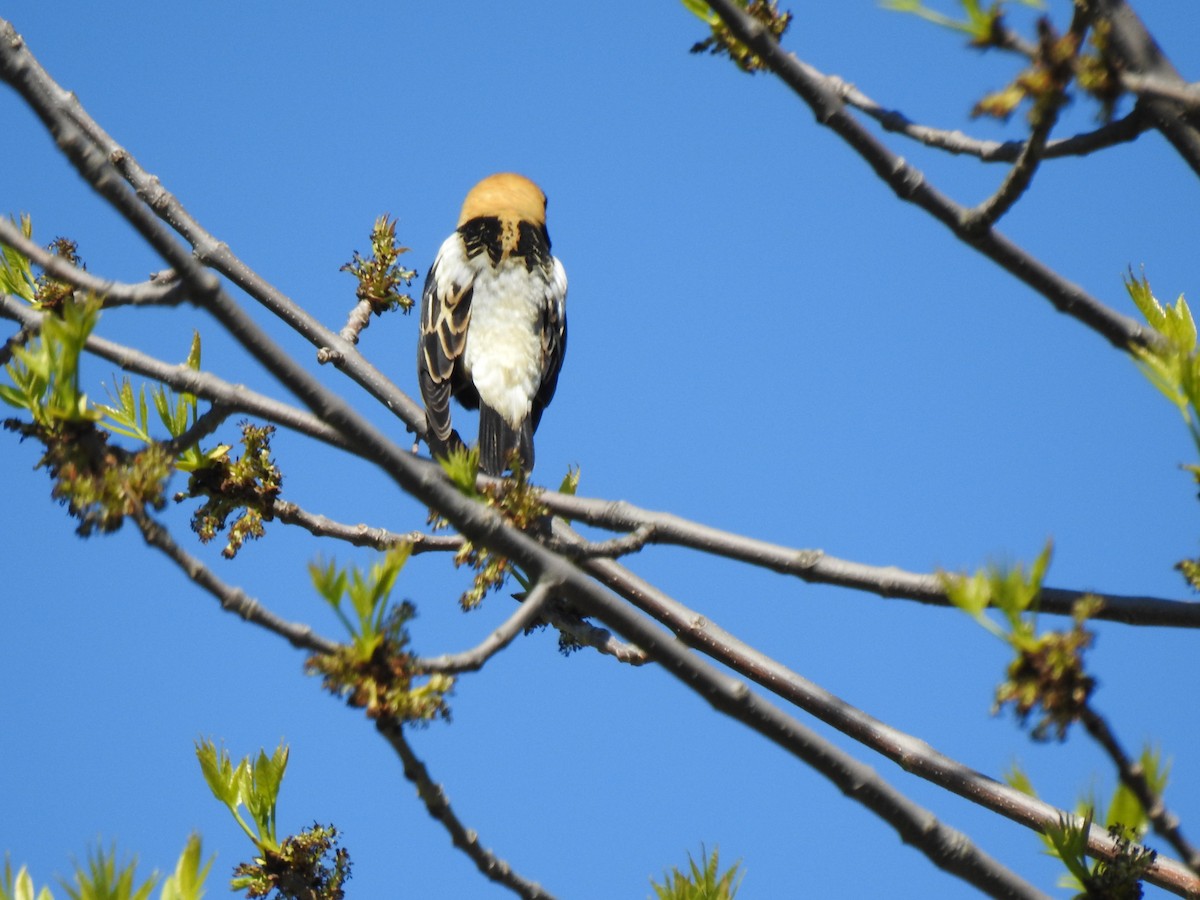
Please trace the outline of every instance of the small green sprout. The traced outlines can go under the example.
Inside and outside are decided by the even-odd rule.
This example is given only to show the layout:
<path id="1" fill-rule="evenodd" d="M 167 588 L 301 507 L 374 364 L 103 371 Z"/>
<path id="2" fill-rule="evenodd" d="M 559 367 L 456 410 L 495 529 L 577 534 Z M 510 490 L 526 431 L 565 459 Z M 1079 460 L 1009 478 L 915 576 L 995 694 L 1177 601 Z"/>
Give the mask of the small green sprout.
<path id="1" fill-rule="evenodd" d="M 435 673 L 418 682 L 418 674 L 413 671 L 407 625 L 417 612 L 411 603 L 388 603 L 397 578 L 412 550 L 408 544 L 391 548 L 365 575 L 357 566 L 344 571 L 331 562 L 310 564 L 309 570 L 314 586 L 349 632 L 352 642 L 332 653 L 312 655 L 306 662 L 307 671 L 322 675 L 325 688 L 352 706 L 364 709 L 370 718 L 425 724 L 438 718 L 449 719 L 450 711 L 446 699 L 453 688 L 454 678 Z M 343 601 L 349 597 L 349 611 Z"/>
<path id="2" fill-rule="evenodd" d="M 727 55 L 742 72 L 751 73 L 767 69 L 765 62 L 746 45 L 737 39 L 710 6 L 701 0 L 682 0 L 684 7 L 708 26 L 711 32 L 709 36 L 693 45 L 690 52 L 694 54 Z M 737 4 L 752 18 L 762 25 L 776 40 L 780 40 L 790 25 L 793 15 L 789 12 L 780 12 L 776 0 L 736 0 Z"/>
<path id="3" fill-rule="evenodd" d="M 660 884 L 651 879 L 651 884 L 657 900 L 734 900 L 744 873 L 739 871 L 740 863 L 736 863 L 723 873 L 719 873 L 719 854 L 717 848 L 710 856 L 702 847 L 701 858 L 699 864 L 688 854 L 689 872 L 685 874 L 676 867 L 665 874 L 664 882 Z"/>
<path id="4" fill-rule="evenodd" d="M 359 299 L 370 303 L 372 312 L 377 315 L 397 307 L 406 313 L 414 307 L 414 299 L 406 293 L 402 293 L 400 289 L 410 285 L 417 273 L 399 265 L 398 258 L 408 252 L 410 248 L 398 246 L 395 235 L 396 223 L 386 213 L 375 220 L 371 235 L 371 256 L 365 260 L 354 250 L 352 260 L 339 269 L 354 276 L 359 283 L 356 293 Z"/>
<path id="5" fill-rule="evenodd" d="M 1021 724 L 1026 724 L 1029 716 L 1040 709 L 1040 716 L 1030 733 L 1035 740 L 1048 740 L 1052 733 L 1062 741 L 1070 724 L 1076 721 L 1087 703 L 1096 682 L 1084 670 L 1083 653 L 1092 642 L 1092 635 L 1083 625 L 1099 610 L 1099 602 L 1095 597 L 1083 596 L 1075 603 L 1073 628 L 1069 631 L 1038 633 L 1034 608 L 1050 559 L 1052 545 L 1048 543 L 1027 573 L 1022 566 L 991 567 L 968 576 L 941 573 L 942 585 L 951 603 L 967 612 L 990 632 L 1010 645 L 1016 655 L 1007 667 L 1007 678 L 996 690 L 994 712 L 1011 703 Z M 1006 620 L 1003 627 L 985 614 L 988 608 L 998 609 Z"/>

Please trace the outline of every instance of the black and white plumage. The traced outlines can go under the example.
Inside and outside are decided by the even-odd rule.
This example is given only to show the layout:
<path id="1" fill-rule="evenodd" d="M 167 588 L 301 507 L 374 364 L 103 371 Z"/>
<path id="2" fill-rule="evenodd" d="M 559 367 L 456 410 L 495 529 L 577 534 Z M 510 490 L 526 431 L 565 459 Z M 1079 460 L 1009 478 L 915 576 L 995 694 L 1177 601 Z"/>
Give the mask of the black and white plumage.
<path id="1" fill-rule="evenodd" d="M 481 471 L 494 476 L 503 473 L 515 449 L 525 472 L 534 466 L 533 435 L 555 391 L 566 345 L 566 275 L 562 264 L 553 256 L 545 221 L 546 199 L 539 187 L 522 176 L 504 172 L 482 180 L 466 196 L 456 231 L 441 246 L 427 276 L 422 298 L 418 361 L 419 384 L 426 409 L 429 449 L 440 456 L 463 443 L 451 423 L 449 400 L 452 395 L 467 409 L 480 408 L 479 441 Z"/>

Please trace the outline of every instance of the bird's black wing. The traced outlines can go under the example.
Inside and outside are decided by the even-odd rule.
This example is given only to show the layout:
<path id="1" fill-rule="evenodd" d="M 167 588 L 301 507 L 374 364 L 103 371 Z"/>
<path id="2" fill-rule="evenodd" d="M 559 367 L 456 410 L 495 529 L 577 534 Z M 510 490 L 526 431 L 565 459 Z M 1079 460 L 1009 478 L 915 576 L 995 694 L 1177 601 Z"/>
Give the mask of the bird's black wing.
<path id="1" fill-rule="evenodd" d="M 430 452 L 441 455 L 461 442 L 452 428 L 449 401 L 452 393 L 469 407 L 472 396 L 467 396 L 463 386 L 469 387 L 462 360 L 470 317 L 472 287 L 470 283 L 461 284 L 452 279 L 446 279 L 441 267 L 454 265 L 455 261 L 447 257 L 445 244 L 427 275 L 422 297 L 418 357 L 418 380 L 426 411 Z"/>

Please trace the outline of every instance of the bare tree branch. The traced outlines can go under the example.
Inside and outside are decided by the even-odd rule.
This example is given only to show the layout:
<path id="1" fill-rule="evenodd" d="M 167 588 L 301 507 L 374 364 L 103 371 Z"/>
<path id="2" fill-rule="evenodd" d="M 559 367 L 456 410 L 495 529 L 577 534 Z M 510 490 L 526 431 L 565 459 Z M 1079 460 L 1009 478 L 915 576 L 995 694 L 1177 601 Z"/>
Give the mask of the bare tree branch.
<path id="1" fill-rule="evenodd" d="M 172 456 L 178 455 L 214 432 L 232 414 L 233 410 L 220 404 L 213 404 L 208 411 L 198 417 L 194 424 L 178 436 L 162 443 L 166 449 Z"/>
<path id="2" fill-rule="evenodd" d="M 1168 100 L 1185 106 L 1193 112 L 1200 112 L 1200 85 L 1179 80 L 1169 80 L 1153 75 L 1124 72 L 1120 74 L 1120 85 L 1126 90 L 1137 95 Z"/>
<path id="3" fill-rule="evenodd" d="M 955 236 L 1040 293 L 1060 311 L 1071 316 L 1103 336 L 1118 349 L 1128 350 L 1136 346 L 1157 345 L 1161 340 L 1153 330 L 1113 310 L 993 229 L 975 233 L 970 227 L 970 211 L 933 187 L 919 170 L 884 146 L 846 110 L 828 76 L 783 50 L 762 25 L 751 18 L 731 0 L 712 0 L 710 5 L 736 38 L 744 43 L 813 110 L 818 122 L 834 131 L 859 154 L 901 199 L 919 206 L 951 230 Z"/>
<path id="4" fill-rule="evenodd" d="M 1048 24 L 1039 29 L 1039 55 L 1044 58 L 1047 76 L 1052 79 L 1052 86 L 1047 94 L 1035 98 L 1032 116 L 1033 126 L 1027 142 L 999 188 L 992 196 L 968 212 L 964 225 L 969 229 L 979 231 L 990 228 L 1016 203 L 1028 188 L 1043 156 L 1050 133 L 1057 122 L 1062 105 L 1066 102 L 1066 90 L 1073 73 L 1066 62 L 1052 63 L 1049 45 L 1053 43 L 1054 36 Z M 1068 34 L 1074 38 L 1076 48 L 1081 44 L 1090 21 L 1084 7 L 1076 5 Z"/>
<path id="5" fill-rule="evenodd" d="M 621 531 L 649 528 L 647 542 L 680 546 L 736 560 L 815 583 L 839 586 L 871 593 L 887 598 L 907 599 L 931 605 L 950 606 L 938 575 L 914 573 L 890 566 L 877 566 L 841 559 L 817 549 L 792 548 L 722 530 L 671 514 L 643 509 L 624 501 L 609 501 L 546 491 L 539 498 L 553 513 L 566 519 Z M 1200 628 L 1200 603 L 1044 587 L 1039 598 L 1039 612 L 1071 616 L 1075 601 L 1085 594 L 1098 597 L 1104 603 L 1095 618 L 1135 625 Z"/>
<path id="6" fill-rule="evenodd" d="M 426 552 L 458 551 L 464 542 L 461 536 L 452 534 L 440 535 L 414 531 L 399 533 L 363 524 L 351 525 L 335 521 L 323 515 L 311 513 L 291 502 L 276 500 L 271 508 L 274 518 L 287 524 L 298 525 L 318 537 L 329 537 L 344 541 L 355 546 L 366 546 L 383 551 L 401 544 L 409 544 L 414 555 Z"/>
<path id="7" fill-rule="evenodd" d="M 879 122 L 885 130 L 903 135 L 932 148 L 944 150 L 952 154 L 975 156 L 985 163 L 1015 162 L 1025 150 L 1029 141 L 993 141 L 974 138 L 959 130 L 945 130 L 915 123 L 901 112 L 883 107 L 860 91 L 857 86 L 830 74 L 826 79 L 835 95 Z M 1140 108 L 1136 108 L 1126 116 L 1092 131 L 1048 142 L 1041 156 L 1043 160 L 1082 156 L 1123 143 L 1130 142 L 1151 128 Z"/>
<path id="8" fill-rule="evenodd" d="M 454 812 L 442 787 L 433 781 L 425 766 L 409 745 L 399 724 L 393 721 L 380 719 L 376 724 L 377 729 L 395 750 L 402 763 L 405 778 L 416 786 L 418 795 L 431 816 L 443 825 L 451 837 L 452 843 L 469 857 L 483 875 L 528 900 L 554 900 L 553 896 L 536 883 L 527 880 L 516 874 L 509 864 L 482 846 L 476 833 L 465 827 Z"/>
<path id="9" fill-rule="evenodd" d="M 287 622 L 271 612 L 258 601 L 246 595 L 241 589 L 229 585 L 216 576 L 209 568 L 181 548 L 173 539 L 166 528 L 144 511 L 132 516 L 147 544 L 159 550 L 184 571 L 188 578 L 217 599 L 223 609 L 284 638 L 294 647 L 324 654 L 333 652 L 338 645 L 318 635 L 309 625 Z"/>
<path id="10" fill-rule="evenodd" d="M 538 581 L 510 617 L 477 646 L 468 651 L 413 660 L 414 671 L 425 673 L 436 673 L 453 674 L 478 671 L 494 655 L 505 648 L 522 632 L 536 623 L 554 588 L 546 582 Z"/>
<path id="11" fill-rule="evenodd" d="M 24 347 L 37 333 L 36 329 L 23 325 L 0 346 L 0 366 L 5 366 L 12 360 L 14 352 L 17 348 Z M 8 295 L 0 295 L 0 298 L 6 298 Z"/>
<path id="12" fill-rule="evenodd" d="M 89 291 L 104 298 L 106 307 L 126 305 L 177 305 L 185 299 L 180 284 L 153 280 L 135 284 L 121 283 L 98 277 L 87 271 L 72 265 L 62 257 L 52 253 L 28 238 L 8 219 L 0 217 L 0 244 L 8 245 L 29 259 L 52 277 L 85 291 Z"/>
<path id="13" fill-rule="evenodd" d="M 601 653 L 612 657 L 619 662 L 635 666 L 641 666 L 651 662 L 646 653 L 637 647 L 619 640 L 609 630 L 596 626 L 585 620 L 557 609 L 552 605 L 543 610 L 543 617 L 551 626 L 573 638 L 579 645 L 591 647 Z"/>
<path id="14" fill-rule="evenodd" d="M 647 522 L 639 525 L 627 534 L 622 536 L 603 541 L 567 542 L 552 540 L 551 548 L 573 559 L 581 559 L 601 557 L 615 558 L 639 551 L 648 543 L 655 539 L 655 527 L 653 523 Z"/>

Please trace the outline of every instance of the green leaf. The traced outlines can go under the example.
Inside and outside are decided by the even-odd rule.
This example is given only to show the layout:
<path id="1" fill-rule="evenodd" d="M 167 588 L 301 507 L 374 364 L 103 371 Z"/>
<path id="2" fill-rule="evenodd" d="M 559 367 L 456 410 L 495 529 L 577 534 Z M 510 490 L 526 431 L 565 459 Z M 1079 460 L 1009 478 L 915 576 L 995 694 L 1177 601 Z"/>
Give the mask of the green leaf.
<path id="1" fill-rule="evenodd" d="M 36 282 L 30 262 L 27 257 L 7 245 L 0 244 L 0 293 L 11 294 L 31 303 L 35 300 Z M 27 238 L 32 238 L 32 226 L 30 217 L 22 213 L 19 221 L 10 215 L 10 220 L 19 227 L 22 234 Z"/>
<path id="2" fill-rule="evenodd" d="M 1004 774 L 1003 778 L 1006 784 L 1026 795 L 1035 798 L 1038 796 L 1030 778 L 1015 760 Z"/>
<path id="3" fill-rule="evenodd" d="M 288 753 L 287 747 L 282 742 L 270 758 L 261 749 L 256 759 L 243 758 L 235 768 L 227 751 L 222 747 L 219 751 L 210 739 L 196 743 L 196 751 L 204 777 L 215 797 L 227 807 L 239 825 L 261 853 L 278 850 L 275 834 L 275 811 L 280 784 L 286 769 Z M 257 827 L 257 832 L 249 826 L 238 810 L 244 806 Z"/>
<path id="4" fill-rule="evenodd" d="M 274 849 L 278 846 L 275 829 L 277 800 L 282 780 L 286 770 L 289 753 L 288 748 L 282 742 L 269 758 L 262 749 L 253 763 L 248 784 L 249 789 L 245 798 L 246 807 L 259 828 L 260 842 L 267 848 Z"/>
<path id="5" fill-rule="evenodd" d="M 468 496 L 477 498 L 479 495 L 476 486 L 479 468 L 479 452 L 477 448 L 469 449 L 459 447 L 454 449 L 445 457 L 437 457 L 437 461 L 460 492 Z"/>
<path id="6" fill-rule="evenodd" d="M 53 900 L 53 896 L 48 887 L 45 886 L 35 894 L 33 880 L 25 866 L 20 867 L 14 879 L 12 874 L 10 861 L 6 856 L 3 882 L 0 886 L 0 900 Z"/>
<path id="7" fill-rule="evenodd" d="M 135 887 L 136 860 L 131 860 L 119 869 L 116 863 L 116 847 L 106 852 L 100 848 L 89 853 L 86 869 L 77 865 L 74 875 L 76 883 L 72 886 L 64 880 L 62 884 L 68 895 L 75 900 L 146 900 L 155 886 L 158 876 L 152 875 L 139 886 Z"/>
<path id="8" fill-rule="evenodd" d="M 1115 791 L 1105 819 L 1106 828 L 1121 825 L 1132 840 L 1139 840 L 1147 832 L 1149 825 L 1148 814 L 1132 791 L 1123 782 L 1119 782 Z M 1161 751 L 1146 745 L 1139 759 L 1139 764 L 1148 785 L 1153 793 L 1161 795 L 1167 784 L 1170 766 L 1162 764 Z"/>
<path id="9" fill-rule="evenodd" d="M 1083 817 L 1061 815 L 1056 824 L 1046 825 L 1045 834 L 1055 855 L 1062 861 L 1080 888 L 1087 883 L 1090 875 L 1086 861 L 1087 836 L 1090 829 L 1092 818 L 1090 813 Z"/>
<path id="10" fill-rule="evenodd" d="M 196 754 L 205 780 L 214 796 L 227 807 L 236 807 L 238 800 L 238 790 L 235 777 L 235 771 L 228 753 L 224 748 L 218 749 L 211 740 L 207 739 L 196 743 Z"/>
<path id="11" fill-rule="evenodd" d="M 580 481 L 581 469 L 577 466 L 570 466 L 559 487 L 559 492 L 565 494 L 572 496 L 576 495 Z"/>
<path id="12" fill-rule="evenodd" d="M 690 12 L 702 21 L 711 26 L 718 22 L 719 18 L 711 8 L 710 5 L 702 0 L 681 0 L 684 7 Z"/>
<path id="13" fill-rule="evenodd" d="M 201 338 L 198 330 L 194 330 L 192 340 L 186 361 L 186 365 L 190 368 L 196 371 L 200 371 L 201 361 Z"/>
<path id="14" fill-rule="evenodd" d="M 700 864 L 688 854 L 688 874 L 683 874 L 677 867 L 667 872 L 662 885 L 651 879 L 651 885 L 658 900 L 732 900 L 738 891 L 743 874 L 739 871 L 740 863 L 736 863 L 723 874 L 719 874 L 719 851 L 715 847 L 711 856 L 702 848 Z"/>
<path id="15" fill-rule="evenodd" d="M 203 886 L 213 861 L 212 857 L 201 867 L 201 840 L 198 834 L 193 834 L 189 838 L 177 862 L 174 872 L 164 880 L 159 900 L 201 900 L 204 893 Z"/>

